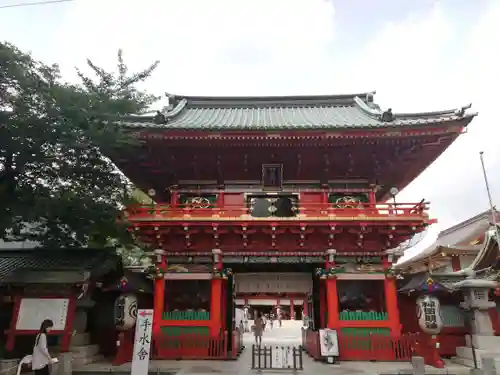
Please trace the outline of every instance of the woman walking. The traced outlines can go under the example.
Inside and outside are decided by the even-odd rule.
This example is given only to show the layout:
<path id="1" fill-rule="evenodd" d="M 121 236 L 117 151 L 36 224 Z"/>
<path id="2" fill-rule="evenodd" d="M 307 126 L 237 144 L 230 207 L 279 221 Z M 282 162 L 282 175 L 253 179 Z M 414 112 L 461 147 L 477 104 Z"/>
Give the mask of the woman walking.
<path id="1" fill-rule="evenodd" d="M 259 347 L 262 343 L 262 335 L 264 330 L 265 324 L 262 317 L 262 314 L 259 312 L 254 322 L 254 330 L 255 342 Z"/>
<path id="2" fill-rule="evenodd" d="M 52 358 L 48 350 L 47 341 L 47 333 L 51 330 L 53 326 L 53 321 L 47 319 L 42 322 L 39 332 L 36 337 L 34 346 L 33 350 L 32 361 L 32 368 L 34 371 L 35 375 L 50 375 L 49 365 L 52 363 Z"/>

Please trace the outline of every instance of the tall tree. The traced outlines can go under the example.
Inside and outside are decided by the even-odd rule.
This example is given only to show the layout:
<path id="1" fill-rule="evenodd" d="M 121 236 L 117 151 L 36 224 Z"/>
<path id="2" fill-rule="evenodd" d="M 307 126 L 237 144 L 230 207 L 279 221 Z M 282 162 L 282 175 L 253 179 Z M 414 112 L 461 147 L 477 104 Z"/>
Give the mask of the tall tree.
<path id="1" fill-rule="evenodd" d="M 137 85 L 149 78 L 157 66 L 158 61 L 139 73 L 129 73 L 121 51 L 117 51 L 117 72 L 108 72 L 88 60 L 87 63 L 95 77 L 89 77 L 78 71 L 82 84 L 69 84 L 62 79 L 58 66 L 45 64 L 7 43 L 0 43 L 0 238 L 8 240 L 23 240 L 28 238 L 37 241 L 44 246 L 70 246 L 105 245 L 109 238 L 122 238 L 126 232 L 117 219 L 123 204 L 130 194 L 130 185 L 126 179 L 103 154 L 107 153 L 110 147 L 122 147 L 132 142 L 116 121 L 121 116 L 144 113 L 158 98 L 138 89 Z"/>

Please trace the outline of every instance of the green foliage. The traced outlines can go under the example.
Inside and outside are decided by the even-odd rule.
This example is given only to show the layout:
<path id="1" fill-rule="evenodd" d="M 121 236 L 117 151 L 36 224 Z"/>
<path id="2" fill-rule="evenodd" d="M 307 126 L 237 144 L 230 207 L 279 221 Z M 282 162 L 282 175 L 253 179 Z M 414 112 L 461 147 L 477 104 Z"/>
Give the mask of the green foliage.
<path id="1" fill-rule="evenodd" d="M 121 116 L 142 113 L 159 98 L 137 89 L 137 84 L 149 78 L 159 62 L 138 73 L 129 73 L 120 50 L 117 59 L 117 72 L 110 73 L 87 61 L 95 76 L 91 78 L 78 71 L 82 84 L 69 84 L 62 79 L 57 65 L 47 65 L 7 43 L 0 43 L 0 166 L 0 237 L 9 240 L 23 240 L 28 238 L 39 242 L 44 246 L 85 246 L 90 243 L 96 246 L 105 246 L 111 238 L 122 239 L 127 237 L 125 228 L 117 222 L 123 202 L 130 197 L 132 190 L 128 181 L 104 155 L 112 148 L 123 147 L 133 142 L 114 120 Z"/>

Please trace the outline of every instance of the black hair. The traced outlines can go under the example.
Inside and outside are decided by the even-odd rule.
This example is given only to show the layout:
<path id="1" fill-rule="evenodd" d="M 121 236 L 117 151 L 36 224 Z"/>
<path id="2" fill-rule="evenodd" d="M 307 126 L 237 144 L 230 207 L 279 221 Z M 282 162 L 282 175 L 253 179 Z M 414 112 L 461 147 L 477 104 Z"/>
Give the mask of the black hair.
<path id="1" fill-rule="evenodd" d="M 54 324 L 53 325 L 53 321 L 49 319 L 45 319 L 42 323 L 40 327 L 39 331 L 36 338 L 35 345 L 37 345 L 41 334 L 46 334 L 48 328 L 52 328 Z"/>

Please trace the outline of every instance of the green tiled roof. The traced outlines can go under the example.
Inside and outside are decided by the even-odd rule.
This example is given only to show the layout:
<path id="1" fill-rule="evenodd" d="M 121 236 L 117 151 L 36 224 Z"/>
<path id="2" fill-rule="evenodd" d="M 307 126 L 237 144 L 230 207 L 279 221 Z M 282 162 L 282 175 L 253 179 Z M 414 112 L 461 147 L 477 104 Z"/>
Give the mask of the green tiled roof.
<path id="1" fill-rule="evenodd" d="M 433 124 L 452 121 L 464 120 L 465 125 L 476 115 L 466 113 L 470 105 L 451 110 L 421 113 L 394 113 L 390 110 L 383 111 L 373 101 L 373 93 L 326 96 L 253 97 L 202 97 L 169 95 L 169 107 L 155 116 L 140 116 L 121 118 L 122 125 L 131 128 L 169 129 L 176 130 L 232 130 L 236 131 L 330 129 L 363 128 L 392 127 Z"/>

